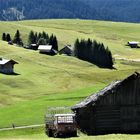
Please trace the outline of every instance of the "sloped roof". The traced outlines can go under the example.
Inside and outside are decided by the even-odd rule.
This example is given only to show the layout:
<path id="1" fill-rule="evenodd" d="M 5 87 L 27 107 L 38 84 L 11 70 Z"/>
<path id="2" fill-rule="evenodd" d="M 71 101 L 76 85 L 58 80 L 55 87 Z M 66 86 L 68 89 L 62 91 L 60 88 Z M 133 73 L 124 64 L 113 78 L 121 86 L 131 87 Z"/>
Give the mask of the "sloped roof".
<path id="1" fill-rule="evenodd" d="M 4 65 L 9 62 L 12 62 L 13 64 L 17 64 L 19 63 L 15 61 L 11 59 L 12 60 L 4 59 L 1 58 L 0 61 L 0 65 Z"/>
<path id="2" fill-rule="evenodd" d="M 140 42 L 132 41 L 127 43 L 129 43 L 131 45 L 135 44 L 133 45 L 138 44 L 140 43 Z"/>
<path id="3" fill-rule="evenodd" d="M 133 78 L 140 77 L 140 74 L 136 72 L 133 74 L 121 81 L 117 81 L 113 82 L 109 85 L 100 91 L 91 95 L 82 101 L 71 108 L 73 110 L 77 110 L 75 109 L 86 107 L 88 104 L 96 102 L 100 97 L 106 95 L 104 94 L 108 93 L 108 91 L 112 90 L 112 91 L 126 81 L 132 79 Z"/>
<path id="4" fill-rule="evenodd" d="M 73 47 L 72 47 L 69 45 L 65 46 L 59 51 L 61 51 L 67 48 L 68 49 L 72 51 L 73 51 Z"/>
<path id="5" fill-rule="evenodd" d="M 50 51 L 52 49 L 52 45 L 39 45 L 38 50 Z"/>

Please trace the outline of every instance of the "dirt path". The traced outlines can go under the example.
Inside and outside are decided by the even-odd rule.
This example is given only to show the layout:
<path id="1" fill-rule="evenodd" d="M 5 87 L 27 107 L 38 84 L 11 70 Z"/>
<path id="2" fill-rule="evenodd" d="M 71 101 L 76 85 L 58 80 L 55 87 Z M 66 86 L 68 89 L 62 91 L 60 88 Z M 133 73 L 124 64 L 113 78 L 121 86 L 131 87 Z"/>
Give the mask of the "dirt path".
<path id="1" fill-rule="evenodd" d="M 133 59 L 121 58 L 114 58 L 117 60 L 123 60 L 136 62 L 140 62 L 140 59 Z"/>
<path id="2" fill-rule="evenodd" d="M 20 129 L 33 128 L 44 126 L 44 124 L 39 124 L 37 125 L 22 126 L 17 126 L 9 128 L 2 128 L 1 127 L 0 132 L 3 131 L 15 130 Z"/>

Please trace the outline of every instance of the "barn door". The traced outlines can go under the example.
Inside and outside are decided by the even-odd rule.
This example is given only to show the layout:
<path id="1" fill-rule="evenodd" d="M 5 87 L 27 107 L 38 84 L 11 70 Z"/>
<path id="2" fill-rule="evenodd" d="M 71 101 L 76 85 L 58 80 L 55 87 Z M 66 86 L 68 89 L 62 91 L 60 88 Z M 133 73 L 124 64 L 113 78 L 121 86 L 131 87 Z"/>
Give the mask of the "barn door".
<path id="1" fill-rule="evenodd" d="M 121 130 L 124 132 L 131 133 L 139 131 L 140 127 L 139 129 L 139 122 L 140 118 L 138 116 L 139 112 L 139 108 L 135 106 L 124 106 L 126 107 L 122 107 L 121 110 Z"/>

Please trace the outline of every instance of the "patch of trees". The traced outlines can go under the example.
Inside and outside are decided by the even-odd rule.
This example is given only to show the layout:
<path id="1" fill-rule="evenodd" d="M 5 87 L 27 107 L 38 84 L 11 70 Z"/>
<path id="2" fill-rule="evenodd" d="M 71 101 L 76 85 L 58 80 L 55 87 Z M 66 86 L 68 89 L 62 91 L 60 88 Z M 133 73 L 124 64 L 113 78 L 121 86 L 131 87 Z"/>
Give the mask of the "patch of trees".
<path id="1" fill-rule="evenodd" d="M 75 57 L 79 58 L 79 59 L 87 61 L 97 65 L 97 66 L 105 68 L 109 68 L 112 69 L 113 67 L 113 60 L 111 51 L 107 48 L 109 47 L 106 48 L 103 43 L 99 43 L 95 40 L 92 41 L 91 39 L 85 40 L 81 40 L 77 39 L 75 42 L 74 49 L 74 53 Z"/>
<path id="2" fill-rule="evenodd" d="M 39 33 L 32 31 L 31 30 L 28 36 L 28 41 L 29 49 L 37 50 L 39 45 L 52 45 L 52 49 L 56 50 L 57 52 L 58 50 L 58 44 L 57 37 L 54 35 L 53 34 L 50 36 L 45 32 L 44 31 L 41 33 Z M 32 45 L 32 44 L 36 44 L 37 45 Z"/>
<path id="3" fill-rule="evenodd" d="M 26 48 L 30 49 L 34 50 L 38 50 L 38 46 L 41 45 L 52 45 L 52 49 L 54 49 L 54 50 L 58 51 L 58 44 L 57 37 L 55 35 L 51 34 L 50 36 L 45 32 L 43 31 L 41 34 L 39 31 L 39 33 L 32 31 L 31 30 L 28 36 L 28 45 L 25 47 L 25 46 L 22 40 L 21 35 L 19 30 L 17 30 L 15 34 L 13 39 L 11 39 L 11 35 L 8 33 L 3 33 L 2 35 L 2 39 L 3 41 L 7 41 L 10 44 L 14 44 L 12 43 L 19 45 L 19 46 L 23 46 Z"/>
<path id="4" fill-rule="evenodd" d="M 2 39 L 3 41 L 7 41 L 7 42 L 11 41 L 11 37 L 9 33 L 3 33 L 2 35 Z"/>
<path id="5" fill-rule="evenodd" d="M 14 43 L 20 46 L 23 46 L 23 41 L 22 43 L 21 35 L 18 29 L 15 34 L 13 39 L 11 39 L 11 35 L 8 33 L 3 33 L 2 35 L 2 39 L 3 41 L 7 41 L 7 42 L 12 44 L 13 43 Z"/>

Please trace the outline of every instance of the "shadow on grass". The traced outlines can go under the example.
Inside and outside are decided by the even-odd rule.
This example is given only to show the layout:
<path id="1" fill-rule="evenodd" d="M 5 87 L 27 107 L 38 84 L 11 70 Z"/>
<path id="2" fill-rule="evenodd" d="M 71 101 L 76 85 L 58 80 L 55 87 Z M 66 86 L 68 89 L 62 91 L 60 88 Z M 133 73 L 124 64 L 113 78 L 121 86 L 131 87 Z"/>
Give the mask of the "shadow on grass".
<path id="1" fill-rule="evenodd" d="M 132 46 L 128 44 L 124 45 L 126 46 L 133 49 L 133 48 L 137 48 L 140 49 L 140 46 Z"/>
<path id="2" fill-rule="evenodd" d="M 46 101 L 53 101 L 58 100 L 56 101 L 61 100 L 77 100 L 81 99 L 81 100 L 87 97 L 88 96 L 83 96 L 79 97 L 69 97 L 56 99 L 46 99 Z"/>
<path id="3" fill-rule="evenodd" d="M 1 74 L 11 76 L 17 76 L 21 74 L 18 73 L 14 73 L 16 72 L 11 73 L 7 74 L 9 73 L 2 73 L 1 71 Z"/>
<path id="4" fill-rule="evenodd" d="M 66 138 L 64 139 L 69 138 L 76 138 L 80 136 L 76 135 L 78 136 L 65 135 L 61 135 L 61 136 L 56 137 L 59 138 Z"/>

